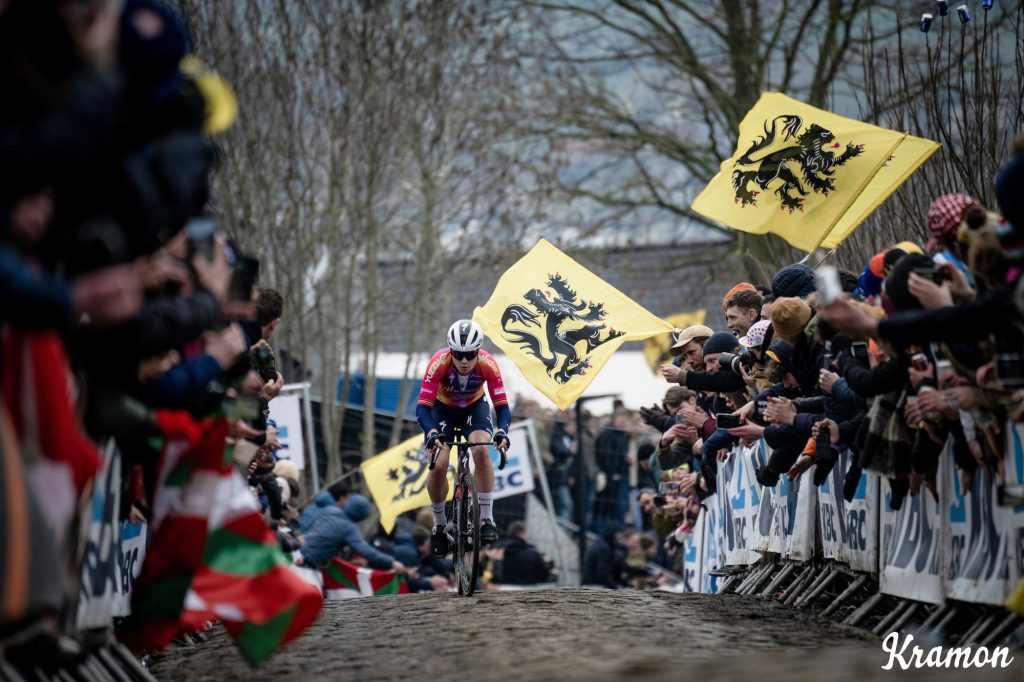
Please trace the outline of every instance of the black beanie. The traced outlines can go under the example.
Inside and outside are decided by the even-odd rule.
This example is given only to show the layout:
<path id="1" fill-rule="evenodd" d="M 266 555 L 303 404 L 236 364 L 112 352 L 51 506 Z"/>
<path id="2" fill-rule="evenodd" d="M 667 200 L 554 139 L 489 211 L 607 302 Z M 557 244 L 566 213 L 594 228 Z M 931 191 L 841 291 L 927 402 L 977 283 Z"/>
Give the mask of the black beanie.
<path id="1" fill-rule="evenodd" d="M 814 271 L 803 263 L 797 263 L 785 267 L 778 271 L 772 280 L 772 294 L 774 298 L 806 296 L 816 291 Z"/>

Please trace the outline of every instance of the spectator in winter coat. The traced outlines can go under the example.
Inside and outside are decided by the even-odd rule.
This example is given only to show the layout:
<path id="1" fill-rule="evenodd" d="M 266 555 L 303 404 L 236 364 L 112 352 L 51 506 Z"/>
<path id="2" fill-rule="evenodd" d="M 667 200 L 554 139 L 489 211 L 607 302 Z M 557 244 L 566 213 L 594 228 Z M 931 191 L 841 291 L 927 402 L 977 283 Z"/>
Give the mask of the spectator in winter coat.
<path id="1" fill-rule="evenodd" d="M 551 565 L 537 549 L 526 541 L 526 525 L 521 521 L 514 521 L 508 528 L 509 537 L 500 543 L 500 547 L 503 551 L 503 557 L 500 574 L 496 577 L 496 581 L 506 584 L 527 585 L 547 582 L 551 576 Z"/>
<path id="2" fill-rule="evenodd" d="M 324 566 L 347 546 L 363 557 L 372 568 L 394 570 L 403 574 L 408 572 L 406 566 L 389 555 L 374 549 L 361 535 L 357 524 L 370 514 L 370 503 L 363 496 L 356 494 L 337 494 L 344 486 L 332 488 L 335 504 L 323 508 L 310 525 L 305 534 L 305 543 L 296 561 L 297 564 L 320 568 Z"/>

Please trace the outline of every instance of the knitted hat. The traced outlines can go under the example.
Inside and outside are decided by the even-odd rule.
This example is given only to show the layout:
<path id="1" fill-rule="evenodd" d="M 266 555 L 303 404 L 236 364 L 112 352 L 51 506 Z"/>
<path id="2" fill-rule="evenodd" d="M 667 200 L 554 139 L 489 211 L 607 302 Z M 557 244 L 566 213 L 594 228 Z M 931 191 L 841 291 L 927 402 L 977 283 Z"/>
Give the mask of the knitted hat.
<path id="1" fill-rule="evenodd" d="M 974 201 L 971 197 L 963 194 L 947 194 L 939 197 L 933 201 L 928 211 L 926 220 L 928 229 L 932 236 L 925 249 L 931 251 L 940 239 L 955 234 L 962 220 L 964 209 Z"/>
<path id="2" fill-rule="evenodd" d="M 741 282 L 728 291 L 723 298 L 723 310 L 726 309 L 728 300 L 739 291 L 746 290 L 757 291 L 757 288 L 753 284 L 746 282 Z"/>
<path id="3" fill-rule="evenodd" d="M 739 344 L 738 340 L 731 332 L 725 331 L 720 331 L 714 333 L 707 341 L 703 348 L 703 352 L 704 356 L 726 352 L 730 352 L 736 349 Z"/>
<path id="4" fill-rule="evenodd" d="M 796 339 L 812 317 L 812 311 L 809 305 L 801 299 L 796 297 L 788 297 L 775 300 L 771 312 L 771 320 L 776 336 L 786 340 Z"/>
<path id="5" fill-rule="evenodd" d="M 755 348 L 761 346 L 765 338 L 766 333 L 771 324 L 770 320 L 759 320 L 750 327 L 746 335 L 739 339 L 740 345 L 749 348 Z"/>
<path id="6" fill-rule="evenodd" d="M 918 309 L 922 307 L 920 302 L 909 290 L 908 286 L 909 276 L 914 268 L 934 268 L 934 263 L 930 257 L 919 254 L 908 254 L 895 264 L 884 284 L 884 291 L 883 306 L 890 308 L 886 311 L 890 312 Z"/>
<path id="7" fill-rule="evenodd" d="M 772 294 L 775 299 L 786 297 L 800 297 L 809 295 L 816 290 L 813 270 L 802 263 L 797 263 L 785 267 L 778 271 L 772 280 Z"/>

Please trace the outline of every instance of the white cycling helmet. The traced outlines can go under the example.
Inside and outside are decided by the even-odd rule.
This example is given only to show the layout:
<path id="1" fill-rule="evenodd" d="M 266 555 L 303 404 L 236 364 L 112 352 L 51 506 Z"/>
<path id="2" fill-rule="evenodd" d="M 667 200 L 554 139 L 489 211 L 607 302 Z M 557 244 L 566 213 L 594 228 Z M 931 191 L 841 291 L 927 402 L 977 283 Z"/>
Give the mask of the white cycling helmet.
<path id="1" fill-rule="evenodd" d="M 470 319 L 463 319 L 456 322 L 448 329 L 447 340 L 449 347 L 453 350 L 464 352 L 476 350 L 482 346 L 484 335 L 479 325 Z"/>

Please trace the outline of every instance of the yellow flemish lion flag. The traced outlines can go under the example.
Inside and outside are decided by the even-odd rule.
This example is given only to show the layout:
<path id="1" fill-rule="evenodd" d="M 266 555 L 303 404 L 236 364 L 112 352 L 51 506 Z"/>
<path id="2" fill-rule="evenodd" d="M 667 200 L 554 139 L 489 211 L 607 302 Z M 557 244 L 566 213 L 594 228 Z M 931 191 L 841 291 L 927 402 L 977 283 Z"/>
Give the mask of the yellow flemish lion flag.
<path id="1" fill-rule="evenodd" d="M 473 318 L 490 338 L 517 366 L 529 382 L 562 409 L 566 409 L 579 397 L 615 351 L 626 341 L 640 340 L 671 331 L 672 326 L 649 312 L 543 239 L 503 274 L 486 305 L 475 310 Z"/>
<path id="2" fill-rule="evenodd" d="M 419 508 L 430 504 L 429 495 L 426 487 L 429 459 L 424 449 L 424 439 L 422 435 L 417 435 L 362 463 L 361 471 L 380 514 L 380 524 L 390 534 L 398 515 L 406 511 Z M 449 466 L 449 498 L 454 489 L 453 480 L 453 469 Z"/>
<path id="3" fill-rule="evenodd" d="M 671 360 L 670 350 L 672 343 L 671 332 L 650 337 L 644 344 L 643 350 L 644 356 L 655 375 L 660 375 L 659 368 Z M 664 319 L 675 328 L 684 329 L 689 326 L 705 324 L 706 312 L 703 308 L 692 312 L 675 314 Z"/>
<path id="4" fill-rule="evenodd" d="M 821 246 L 828 249 L 836 248 L 923 163 L 939 149 L 940 145 L 933 141 L 908 135 L 901 143 L 822 243 Z"/>
<path id="5" fill-rule="evenodd" d="M 757 234 L 775 233 L 800 250 L 813 252 L 840 226 L 839 242 L 848 234 L 929 156 L 920 151 L 895 154 L 908 135 L 826 112 L 778 93 L 764 93 L 741 123 L 735 155 L 722 163 L 720 171 L 690 206 L 697 212 L 730 227 Z M 891 157 L 901 161 L 873 183 L 879 172 Z"/>

